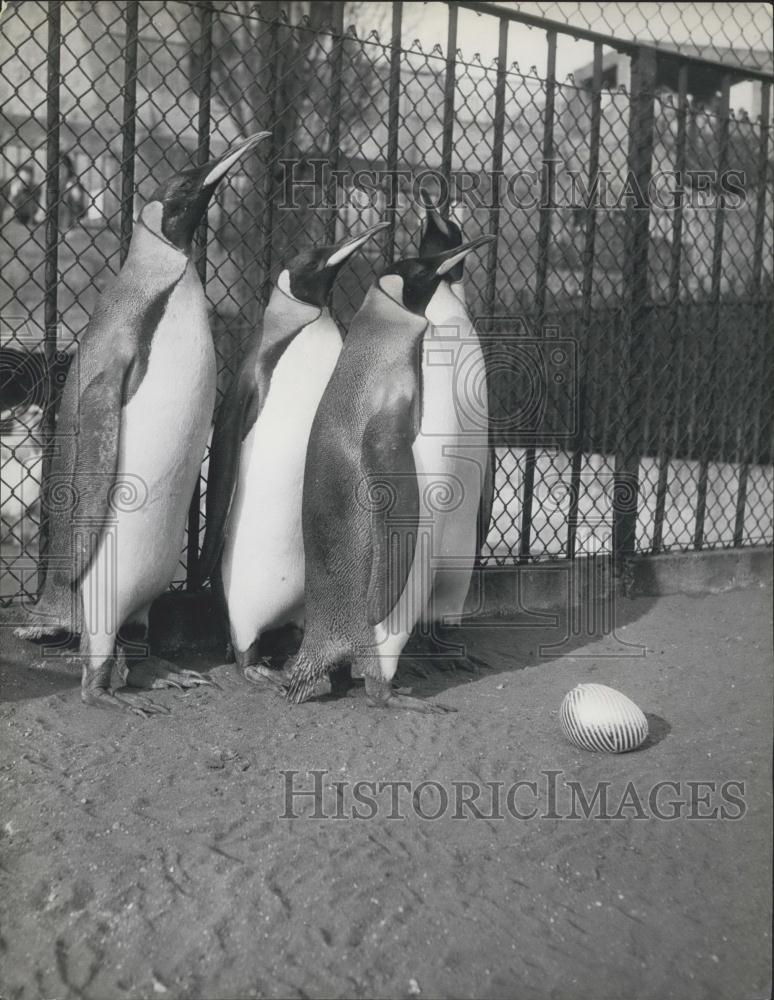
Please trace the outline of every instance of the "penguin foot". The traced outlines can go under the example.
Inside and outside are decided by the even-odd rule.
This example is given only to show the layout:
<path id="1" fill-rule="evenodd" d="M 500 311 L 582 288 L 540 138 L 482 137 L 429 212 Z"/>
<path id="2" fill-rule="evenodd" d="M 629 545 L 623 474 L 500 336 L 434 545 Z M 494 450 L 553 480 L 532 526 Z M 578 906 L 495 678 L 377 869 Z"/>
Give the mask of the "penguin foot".
<path id="1" fill-rule="evenodd" d="M 158 714 L 170 715 L 170 710 L 165 706 L 158 704 L 143 696 L 122 691 L 112 691 L 98 687 L 82 689 L 82 700 L 86 705 L 128 712 L 146 718 Z"/>
<path id="2" fill-rule="evenodd" d="M 218 686 L 211 678 L 207 677 L 196 671 L 184 669 L 179 671 L 173 664 L 156 657 L 149 657 L 135 664 L 129 664 L 125 682 L 127 686 L 148 690 L 170 688 L 182 690 L 199 686 Z"/>
<path id="3" fill-rule="evenodd" d="M 327 680 L 326 677 L 321 678 L 309 673 L 294 671 L 291 675 L 286 696 L 289 701 L 294 704 L 300 704 L 309 700 L 315 696 L 321 681 Z M 330 693 L 330 683 L 328 680 L 328 691 L 323 693 Z"/>
<path id="4" fill-rule="evenodd" d="M 441 714 L 456 713 L 457 709 L 430 700 L 420 699 L 400 692 L 407 689 L 394 689 L 389 682 L 366 675 L 366 704 L 371 708 L 400 709 L 414 711 L 424 714 Z"/>
<path id="5" fill-rule="evenodd" d="M 280 694 L 285 695 L 290 687 L 292 675 L 286 671 L 261 664 L 254 664 L 246 667 L 243 672 L 245 679 L 258 686 L 263 686 Z M 328 676 L 324 676 L 316 681 L 309 698 L 318 698 L 333 694 L 333 686 Z"/>
<path id="6" fill-rule="evenodd" d="M 267 683 L 279 692 L 284 692 L 290 682 L 290 676 L 283 670 L 272 667 L 270 658 L 264 657 L 258 663 L 248 664 L 243 668 L 242 673 L 245 679 L 252 684 L 265 687 Z"/>

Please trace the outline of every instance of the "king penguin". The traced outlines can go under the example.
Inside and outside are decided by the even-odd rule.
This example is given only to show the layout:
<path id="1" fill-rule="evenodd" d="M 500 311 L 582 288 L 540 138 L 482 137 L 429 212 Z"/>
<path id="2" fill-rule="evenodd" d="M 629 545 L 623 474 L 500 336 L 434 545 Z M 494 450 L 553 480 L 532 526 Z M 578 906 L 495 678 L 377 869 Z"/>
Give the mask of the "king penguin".
<path id="1" fill-rule="evenodd" d="M 346 662 L 364 674 L 369 705 L 444 712 L 441 706 L 394 692 L 390 684 L 407 638 L 419 619 L 461 613 L 461 577 L 469 581 L 475 554 L 482 487 L 481 462 L 457 456 L 461 433 L 454 358 L 434 355 L 433 329 L 426 312 L 439 288 L 467 255 L 495 239 L 487 236 L 428 257 L 404 259 L 391 266 L 371 288 L 349 331 L 341 357 L 324 393 L 312 427 L 304 479 L 303 526 L 306 561 L 306 618 L 304 639 L 292 668 L 288 696 L 295 703 L 311 698 L 320 677 Z"/>
<path id="2" fill-rule="evenodd" d="M 65 385 L 59 413 L 51 474 L 44 503 L 49 511 L 50 563 L 41 598 L 16 633 L 26 639 L 63 632 L 80 635 L 83 702 L 145 715 L 168 710 L 139 695 L 109 688 L 115 649 L 132 688 L 186 687 L 207 682 L 205 677 L 149 656 L 136 638 L 146 635 L 150 605 L 171 583 L 180 557 L 189 503 L 204 454 L 215 402 L 216 364 L 203 289 L 191 256 L 194 233 L 219 182 L 237 161 L 271 133 L 261 132 L 243 140 L 209 163 L 181 171 L 160 185 L 139 214 L 125 263 L 98 300 Z"/>
<path id="3" fill-rule="evenodd" d="M 314 248 L 299 253 L 282 269 L 265 311 L 262 334 L 250 350 L 220 408 L 213 435 L 208 480 L 205 538 L 200 563 L 200 580 L 210 577 L 228 618 L 231 643 L 239 670 L 253 683 L 277 682 L 278 674 L 258 652 L 261 637 L 267 630 L 286 625 L 304 625 L 304 557 L 301 510 L 306 452 L 314 414 L 342 349 L 342 335 L 327 306 L 336 276 L 346 260 L 388 224 L 381 223 L 337 245 Z"/>
<path id="4" fill-rule="evenodd" d="M 433 295 L 425 312 L 430 324 L 424 343 L 423 371 L 434 367 L 437 380 L 436 393 L 452 392 L 455 400 L 455 420 L 451 426 L 451 437 L 444 440 L 444 447 L 453 449 L 458 456 L 478 467 L 481 478 L 481 496 L 477 519 L 476 541 L 473 565 L 479 566 L 490 523 L 494 492 L 495 453 L 490 432 L 487 372 L 483 349 L 468 309 L 464 275 L 464 261 L 460 261 L 446 274 Z M 437 611 L 432 620 L 453 624 L 459 621 L 470 584 L 467 559 L 450 573 L 436 569 L 434 592 Z M 461 246 L 463 242 L 462 230 L 455 220 L 444 217 L 432 200 L 425 198 L 425 216 L 419 250 L 419 257 L 428 257 Z M 445 368 L 447 376 L 453 376 L 453 385 L 444 380 L 438 368 Z M 444 609 L 438 602 L 445 591 L 449 599 Z"/>

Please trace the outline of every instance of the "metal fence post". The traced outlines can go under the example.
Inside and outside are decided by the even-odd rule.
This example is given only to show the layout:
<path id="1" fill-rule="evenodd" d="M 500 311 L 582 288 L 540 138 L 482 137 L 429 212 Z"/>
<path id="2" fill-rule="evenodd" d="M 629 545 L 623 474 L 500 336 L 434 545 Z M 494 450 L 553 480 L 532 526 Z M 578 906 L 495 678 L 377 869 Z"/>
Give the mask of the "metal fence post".
<path id="1" fill-rule="evenodd" d="M 505 105 L 505 91 L 507 67 L 507 54 L 509 22 L 503 17 L 499 23 L 499 38 L 493 133 L 491 198 L 489 210 L 489 232 L 498 238 L 500 229 L 501 197 L 501 183 L 503 159 Z M 497 239 L 488 248 L 486 298 L 487 317 L 491 323 L 495 310 L 497 283 L 498 249 Z"/>
<path id="2" fill-rule="evenodd" d="M 133 216 L 135 180 L 134 171 L 136 144 L 136 106 L 139 4 L 131 0 L 127 0 L 125 7 L 126 45 L 124 53 L 124 78 L 122 90 L 123 107 L 121 128 L 122 134 L 121 175 L 120 252 L 120 262 L 122 266 L 128 253 L 133 231 Z"/>
<path id="3" fill-rule="evenodd" d="M 768 158 L 771 85 L 767 82 L 761 86 L 761 112 L 756 181 L 758 192 L 756 207 L 752 273 L 750 287 L 756 318 L 756 350 L 753 355 L 751 368 L 755 382 L 761 387 L 760 395 L 750 391 L 748 406 L 743 408 L 744 415 L 750 417 L 750 421 L 740 421 L 737 430 L 736 458 L 740 464 L 739 481 L 734 524 L 734 546 L 742 546 L 744 539 L 744 528 L 750 463 L 760 462 L 759 448 L 761 415 L 766 389 L 766 340 L 769 328 L 767 313 L 767 302 L 762 288 L 764 235 L 765 231 L 767 183 L 769 162 Z"/>
<path id="4" fill-rule="evenodd" d="M 264 6 L 270 9 L 271 19 L 269 30 L 269 71 L 267 75 L 271 85 L 270 100 L 270 120 L 266 127 L 272 132 L 272 137 L 262 144 L 264 152 L 264 182 L 263 241 L 261 257 L 262 284 L 260 297 L 261 313 L 265 310 L 271 294 L 272 282 L 274 218 L 275 181 L 272 173 L 277 152 L 277 138 L 275 134 L 277 126 L 280 83 L 280 73 L 279 69 L 280 55 L 279 33 L 280 29 L 279 10 L 274 0 Z"/>
<path id="5" fill-rule="evenodd" d="M 394 261 L 396 226 L 396 214 L 398 194 L 398 177 L 397 172 L 400 110 L 401 55 L 403 6 L 401 0 L 396 0 L 392 6 L 392 29 L 390 59 L 388 110 L 388 136 L 386 166 L 390 181 L 390 200 L 387 206 L 387 220 L 389 224 L 385 238 L 384 255 L 385 265 L 389 266 Z"/>
<path id="6" fill-rule="evenodd" d="M 542 155 L 542 176 L 537 248 L 535 300 L 535 336 L 541 338 L 545 322 L 549 246 L 551 238 L 553 177 L 557 31 L 552 29 L 547 32 L 548 51 L 546 81 L 546 101 L 543 120 L 544 124 Z M 527 446 L 525 458 L 519 558 L 524 561 L 530 557 L 536 457 L 536 447 L 533 441 Z M 548 384 L 539 388 L 548 393 Z"/>
<path id="7" fill-rule="evenodd" d="M 627 186 L 629 191 L 626 219 L 623 283 L 623 303 L 622 356 L 620 372 L 617 443 L 614 482 L 614 547 L 617 561 L 635 551 L 639 485 L 639 446 L 641 437 L 640 390 L 642 375 L 639 369 L 642 349 L 649 332 L 650 307 L 648 279 L 649 233 L 650 212 L 648 193 L 651 176 L 654 140 L 654 95 L 656 76 L 656 55 L 651 49 L 639 49 L 632 58 Z"/>
<path id="8" fill-rule="evenodd" d="M 597 211 L 590 203 L 586 211 L 583 254 L 582 259 L 583 273 L 582 284 L 581 329 L 583 341 L 578 352 L 579 376 L 578 424 L 571 463 L 571 484 L 568 515 L 567 557 L 571 559 L 575 556 L 577 534 L 585 428 L 585 415 L 588 402 L 586 386 L 588 355 L 590 349 L 594 259 Z M 597 41 L 594 45 L 593 72 L 591 95 L 589 177 L 589 199 L 593 196 L 598 178 L 601 126 L 602 45 Z"/>
<path id="9" fill-rule="evenodd" d="M 198 89 L 199 95 L 197 121 L 197 165 L 204 165 L 210 159 L 210 134 L 213 45 L 212 41 L 213 21 L 213 9 L 211 0 L 201 0 L 198 9 L 200 29 L 199 43 L 199 52 L 200 80 Z M 203 286 L 206 287 L 207 275 L 207 263 L 206 258 L 208 223 L 206 212 L 197 229 L 195 236 L 195 260 L 198 274 Z"/>
<path id="10" fill-rule="evenodd" d="M 451 184 L 453 160 L 452 158 L 455 117 L 456 74 L 456 62 L 458 11 L 456 6 L 448 5 L 448 22 L 444 92 L 441 170 L 447 185 L 447 196 L 443 200 L 441 207 L 443 214 L 448 215 L 451 203 Z"/>
<path id="11" fill-rule="evenodd" d="M 325 223 L 325 242 L 331 244 L 335 243 L 338 214 L 338 191 L 336 177 L 340 159 L 340 140 L 341 106 L 343 83 L 344 29 L 344 3 L 336 3 L 333 12 L 334 20 L 331 33 L 331 55 L 330 116 L 328 125 L 329 139 L 328 163 L 330 173 L 328 185 L 328 195 L 329 209 Z"/>
<path id="12" fill-rule="evenodd" d="M 725 216 L 725 197 L 721 188 L 717 195 L 714 223 L 710 302 L 712 306 L 710 348 L 711 353 L 709 372 L 707 379 L 703 423 L 700 432 L 701 447 L 699 451 L 700 469 L 698 484 L 694 539 L 693 544 L 696 550 L 703 548 L 709 474 L 709 465 L 715 428 L 712 418 L 717 397 L 716 384 L 719 372 L 718 359 L 721 322 L 721 302 L 722 266 Z M 718 175 L 722 177 L 727 165 L 729 130 L 729 106 L 731 77 L 727 74 L 723 77 L 720 114 L 718 123 L 719 131 Z"/>
<path id="13" fill-rule="evenodd" d="M 213 56 L 212 33 L 213 10 L 211 0 L 202 0 L 198 8 L 200 29 L 199 44 L 199 60 L 201 79 L 199 86 L 199 102 L 197 120 L 197 152 L 196 161 L 198 165 L 206 164 L 210 157 L 211 74 Z M 189 591 L 194 589 L 198 575 L 199 544 L 201 496 L 201 474 L 196 481 L 188 513 L 186 544 L 186 586 Z M 194 259 L 202 286 L 206 289 L 207 279 L 207 264 L 206 257 L 208 224 L 206 212 L 196 230 L 194 246 Z"/>
<path id="14" fill-rule="evenodd" d="M 668 322 L 670 346 L 668 368 L 672 367 L 671 363 L 683 353 L 681 349 L 684 339 L 680 326 L 680 297 L 683 221 L 684 183 L 686 163 L 687 109 L 687 67 L 682 65 L 678 75 L 678 102 L 675 170 L 679 179 L 674 193 L 668 300 Z M 657 450 L 658 476 L 652 545 L 653 552 L 658 553 L 663 547 L 663 530 L 668 482 L 669 458 L 677 451 L 679 422 L 677 410 L 680 403 L 680 389 L 682 381 L 682 367 L 679 363 L 670 374 L 670 390 L 664 411 L 659 420 L 659 432 Z M 670 431 L 672 447 L 670 451 Z"/>
<path id="15" fill-rule="evenodd" d="M 58 304 L 58 268 L 60 169 L 60 104 L 61 0 L 52 0 L 48 13 L 46 120 L 46 189 L 44 291 L 44 349 L 47 371 L 47 403 L 42 423 L 43 455 L 41 474 L 41 497 L 47 497 L 55 441 L 56 419 L 54 369 L 57 350 Z M 41 516 L 37 589 L 41 592 L 47 574 L 49 558 L 49 522 L 45 500 L 41 505 Z"/>

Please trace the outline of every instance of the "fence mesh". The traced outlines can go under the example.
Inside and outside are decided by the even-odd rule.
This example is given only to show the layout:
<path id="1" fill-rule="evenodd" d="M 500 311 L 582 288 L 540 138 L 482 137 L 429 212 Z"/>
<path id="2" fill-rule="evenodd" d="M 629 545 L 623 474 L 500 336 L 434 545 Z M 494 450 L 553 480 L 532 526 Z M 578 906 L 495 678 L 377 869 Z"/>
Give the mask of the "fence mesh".
<path id="1" fill-rule="evenodd" d="M 469 239 L 498 228 L 497 256 L 468 261 L 468 306 L 480 329 L 488 362 L 492 435 L 496 449 L 496 494 L 484 559 L 495 563 L 611 550 L 617 517 L 630 537 L 627 551 L 652 552 L 772 542 L 772 160 L 769 83 L 753 79 L 757 114 L 732 112 L 723 68 L 694 70 L 676 54 L 665 65 L 631 59 L 631 79 L 613 78 L 598 46 L 596 76 L 556 79 L 550 31 L 544 79 L 505 61 L 490 65 L 459 50 L 397 48 L 375 34 L 344 27 L 342 5 L 317 3 L 292 20 L 273 4 L 155 2 L 45 3 L 9 3 L 0 26 L 0 62 L 4 91 L 2 119 L 2 332 L 3 404 L 2 598 L 35 594 L 41 545 L 40 485 L 43 449 L 60 385 L 100 289 L 121 264 L 137 209 L 159 181 L 206 151 L 214 156 L 242 134 L 269 128 L 273 136 L 219 189 L 198 249 L 219 365 L 219 400 L 256 333 L 272 283 L 289 253 L 389 219 L 393 226 L 345 269 L 335 289 L 334 312 L 345 327 L 384 262 L 418 248 L 420 186 L 449 183 L 451 209 Z M 760 69 L 765 51 L 755 4 L 716 5 L 734 7 L 723 33 L 712 32 L 715 62 Z M 522 4 L 543 16 L 610 32 L 624 29 L 620 4 Z M 205 460 L 174 587 L 183 588 L 202 537 L 208 466 Z M 653 40 L 683 51 L 667 29 L 650 19 Z M 650 178 L 647 198 L 636 186 Z"/>
<path id="2" fill-rule="evenodd" d="M 763 3 L 733 3 L 589 2 L 580 3 L 556 2 L 552 3 L 532 2 L 512 4 L 515 8 L 526 14 L 561 23 L 568 29 L 581 28 L 619 39 L 625 39 L 670 49 L 686 57 L 699 57 L 731 67 L 739 66 L 771 72 L 771 11 Z"/>

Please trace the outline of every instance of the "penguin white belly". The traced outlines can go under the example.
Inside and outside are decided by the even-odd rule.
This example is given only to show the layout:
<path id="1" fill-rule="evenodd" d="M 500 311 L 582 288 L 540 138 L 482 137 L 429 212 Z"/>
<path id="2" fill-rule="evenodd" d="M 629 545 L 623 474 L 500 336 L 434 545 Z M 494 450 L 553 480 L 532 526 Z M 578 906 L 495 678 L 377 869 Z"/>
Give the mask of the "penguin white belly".
<path id="1" fill-rule="evenodd" d="M 234 642 L 241 651 L 247 649 L 265 629 L 292 622 L 303 623 L 304 555 L 301 515 L 305 458 L 312 425 L 321 398 L 343 346 L 340 332 L 326 310 L 317 320 L 300 332 L 288 346 L 274 369 L 264 405 L 241 447 L 239 476 L 226 532 L 222 565 L 222 578 Z"/>
<path id="2" fill-rule="evenodd" d="M 400 652 L 419 619 L 455 621 L 461 615 L 469 587 L 476 550 L 478 513 L 487 460 L 486 431 L 488 418 L 484 359 L 479 340 L 460 302 L 445 284 L 437 291 L 427 312 L 430 324 L 423 343 L 422 384 L 423 407 L 421 429 L 413 446 L 419 489 L 419 521 L 415 557 L 401 598 L 392 614 L 373 631 L 384 679 L 394 676 Z"/>
<path id="3" fill-rule="evenodd" d="M 431 562 L 433 577 L 433 589 L 427 615 L 432 620 L 458 618 L 463 610 L 476 553 L 478 514 L 488 458 L 488 405 L 485 361 L 479 340 L 465 309 L 462 287 L 443 284 L 436 292 L 427 310 L 430 326 L 425 336 L 423 359 L 423 410 L 422 429 L 414 448 L 415 460 L 427 478 L 437 480 L 436 493 L 428 495 L 425 513 L 432 526 Z"/>
<path id="4" fill-rule="evenodd" d="M 115 520 L 106 528 L 96 557 L 83 583 L 84 610 L 96 601 L 94 587 L 114 581 L 116 627 L 164 591 L 173 577 L 181 554 L 188 507 L 204 454 L 214 407 L 216 387 L 216 363 L 202 288 L 191 264 L 172 295 L 153 337 L 145 375 L 133 397 L 123 409 L 120 432 L 115 499 Z"/>

